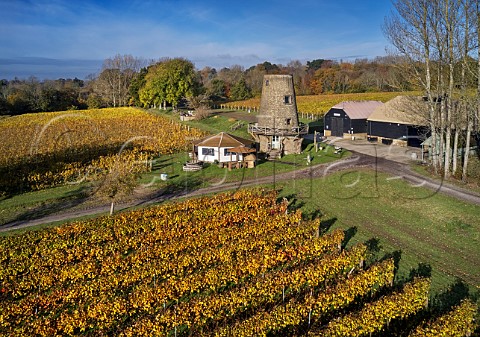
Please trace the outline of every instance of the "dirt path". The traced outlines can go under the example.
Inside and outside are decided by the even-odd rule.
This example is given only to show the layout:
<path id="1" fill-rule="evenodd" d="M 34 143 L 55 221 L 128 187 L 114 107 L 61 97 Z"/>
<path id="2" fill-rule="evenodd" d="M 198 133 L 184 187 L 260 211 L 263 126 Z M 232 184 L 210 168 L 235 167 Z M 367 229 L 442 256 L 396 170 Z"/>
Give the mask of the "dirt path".
<path id="1" fill-rule="evenodd" d="M 252 113 L 248 113 L 243 111 L 232 111 L 230 112 L 221 112 L 220 115 L 230 118 L 234 118 L 238 120 L 244 121 L 248 123 L 254 123 L 258 120 L 256 114 Z"/>
<path id="2" fill-rule="evenodd" d="M 174 193 L 167 193 L 163 190 L 140 196 L 130 202 L 117 205 L 117 210 L 123 210 L 132 207 L 144 206 L 180 198 L 198 196 L 246 187 L 269 184 L 273 184 L 277 182 L 295 179 L 314 178 L 323 177 L 332 173 L 339 171 L 362 167 L 384 172 L 398 178 L 403 179 L 413 184 L 428 188 L 434 193 L 442 193 L 480 206 L 480 195 L 464 189 L 427 178 L 413 172 L 407 164 L 397 162 L 364 154 L 354 153 L 350 158 L 327 164 L 312 165 L 311 167 L 260 178 L 229 183 L 193 190 L 185 190 Z M 5 224 L 0 227 L 0 232 L 29 227 L 42 224 L 68 220 L 86 216 L 103 214 L 109 212 L 110 205 L 103 205 L 79 210 L 67 210 L 35 219 L 23 220 L 16 221 Z"/>

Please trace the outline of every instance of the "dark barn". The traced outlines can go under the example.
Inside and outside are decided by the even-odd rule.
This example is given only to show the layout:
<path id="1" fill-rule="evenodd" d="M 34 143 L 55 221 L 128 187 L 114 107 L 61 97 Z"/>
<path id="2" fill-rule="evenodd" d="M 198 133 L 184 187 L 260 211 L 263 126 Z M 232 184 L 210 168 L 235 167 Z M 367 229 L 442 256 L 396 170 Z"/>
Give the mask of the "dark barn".
<path id="1" fill-rule="evenodd" d="M 329 136 L 347 138 L 353 137 L 362 138 L 366 138 L 367 134 L 367 119 L 376 108 L 383 105 L 383 103 L 378 101 L 346 101 L 338 104 L 331 108 L 324 116 L 324 135 L 328 137 Z"/>
<path id="2" fill-rule="evenodd" d="M 414 98 L 409 98 L 405 96 L 398 96 L 383 105 L 377 108 L 367 119 L 367 132 L 369 141 L 376 141 L 387 145 L 392 144 L 403 146 L 408 146 L 419 147 L 424 139 L 428 130 L 425 115 L 425 110 L 423 105 Z"/>

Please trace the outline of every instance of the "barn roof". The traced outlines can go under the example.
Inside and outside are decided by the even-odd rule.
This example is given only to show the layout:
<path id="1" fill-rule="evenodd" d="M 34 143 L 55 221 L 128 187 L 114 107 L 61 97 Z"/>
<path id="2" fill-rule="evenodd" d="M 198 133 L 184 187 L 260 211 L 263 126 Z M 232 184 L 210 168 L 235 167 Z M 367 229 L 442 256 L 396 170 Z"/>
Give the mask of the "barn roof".
<path id="1" fill-rule="evenodd" d="M 397 96 L 383 105 L 376 108 L 374 112 L 368 117 L 368 121 L 386 122 L 393 123 L 411 125 L 427 125 L 427 106 L 421 97 L 407 96 Z"/>
<path id="2" fill-rule="evenodd" d="M 224 132 L 219 132 L 221 133 L 194 142 L 195 146 L 218 147 L 235 147 L 244 146 L 248 147 L 252 145 L 255 141 L 245 139 L 240 137 L 229 134 Z"/>
<path id="3" fill-rule="evenodd" d="M 383 105 L 384 103 L 377 101 L 345 101 L 335 105 L 332 109 L 338 109 L 342 110 L 352 119 L 367 119 L 373 112 L 376 108 Z"/>

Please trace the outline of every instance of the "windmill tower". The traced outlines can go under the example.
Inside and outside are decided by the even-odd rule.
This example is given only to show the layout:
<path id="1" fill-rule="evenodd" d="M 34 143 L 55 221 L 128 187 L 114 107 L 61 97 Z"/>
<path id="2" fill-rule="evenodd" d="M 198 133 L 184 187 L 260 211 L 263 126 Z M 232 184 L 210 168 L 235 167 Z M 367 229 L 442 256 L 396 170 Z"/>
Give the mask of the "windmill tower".
<path id="1" fill-rule="evenodd" d="M 272 156 L 296 153 L 300 153 L 303 139 L 302 136 L 308 133 L 308 126 L 299 122 L 298 117 L 296 101 L 292 75 L 265 75 L 263 81 L 260 112 L 257 118 L 257 123 L 249 125 L 249 131 L 254 137 L 256 142 L 260 144 L 259 151 L 270 154 Z"/>

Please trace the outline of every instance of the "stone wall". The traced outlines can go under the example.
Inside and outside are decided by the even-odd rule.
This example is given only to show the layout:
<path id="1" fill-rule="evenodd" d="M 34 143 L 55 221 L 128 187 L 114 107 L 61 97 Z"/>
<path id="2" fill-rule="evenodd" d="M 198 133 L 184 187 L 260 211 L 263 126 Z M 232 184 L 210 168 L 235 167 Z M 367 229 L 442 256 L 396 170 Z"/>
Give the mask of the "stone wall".
<path id="1" fill-rule="evenodd" d="M 257 118 L 258 126 L 279 129 L 290 129 L 299 126 L 296 101 L 292 75 L 265 75 L 263 80 L 262 95 L 261 97 L 260 112 Z"/>
<path id="2" fill-rule="evenodd" d="M 270 145 L 271 141 L 269 136 L 264 135 L 260 134 L 256 134 L 255 136 L 254 134 L 255 142 L 260 145 L 259 146 L 258 150 L 259 152 L 268 153 L 270 150 Z"/>
<path id="3" fill-rule="evenodd" d="M 300 135 L 306 133 L 307 129 L 299 123 L 297 110 L 296 99 L 292 75 L 264 75 L 259 115 L 257 117 L 256 127 L 252 129 L 255 140 L 259 145 L 259 152 L 269 153 L 272 151 L 271 146 L 273 136 L 280 137 L 280 148 L 274 150 L 278 150 L 283 154 L 296 154 L 301 153 L 301 147 L 303 139 Z"/>
<path id="4" fill-rule="evenodd" d="M 302 150 L 302 146 L 303 138 L 295 136 L 281 136 L 280 139 L 280 151 L 282 155 L 295 154 L 299 154 Z M 271 136 L 264 135 L 260 134 L 255 134 L 255 141 L 259 146 L 258 151 L 260 152 L 267 153 L 271 151 Z"/>
<path id="5" fill-rule="evenodd" d="M 290 154 L 301 154 L 303 138 L 299 137 L 291 136 L 288 137 L 284 137 L 282 140 L 283 148 L 283 154 L 287 155 Z"/>

